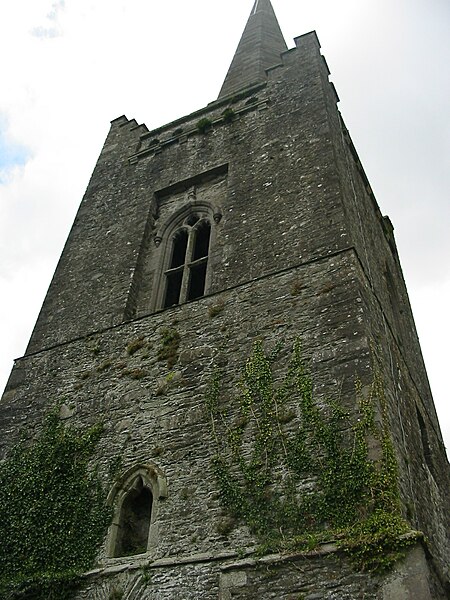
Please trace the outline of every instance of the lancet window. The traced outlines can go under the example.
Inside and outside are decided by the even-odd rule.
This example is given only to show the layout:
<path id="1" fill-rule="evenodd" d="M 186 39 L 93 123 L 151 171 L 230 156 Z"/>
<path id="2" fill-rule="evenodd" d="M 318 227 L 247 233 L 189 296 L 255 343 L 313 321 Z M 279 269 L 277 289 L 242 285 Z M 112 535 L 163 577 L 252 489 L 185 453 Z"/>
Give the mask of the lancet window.
<path id="1" fill-rule="evenodd" d="M 118 531 L 114 552 L 114 556 L 118 557 L 145 553 L 147 550 L 153 503 L 153 496 L 151 490 L 145 485 L 141 476 L 138 476 L 130 489 L 124 498 L 120 512 Z"/>
<path id="2" fill-rule="evenodd" d="M 165 308 L 201 297 L 205 294 L 208 261 L 211 233 L 211 225 L 208 219 L 202 218 L 195 214 L 190 214 L 179 228 L 173 234 L 169 242 L 167 269 L 164 272 L 164 295 L 161 307 Z"/>
<path id="3" fill-rule="evenodd" d="M 113 521 L 109 530 L 106 553 L 111 558 L 143 554 L 148 552 L 156 547 L 158 534 L 157 514 L 160 501 L 167 496 L 167 485 L 165 477 L 156 465 L 147 464 L 137 466 L 131 469 L 115 484 L 108 497 L 108 502 L 113 508 Z"/>

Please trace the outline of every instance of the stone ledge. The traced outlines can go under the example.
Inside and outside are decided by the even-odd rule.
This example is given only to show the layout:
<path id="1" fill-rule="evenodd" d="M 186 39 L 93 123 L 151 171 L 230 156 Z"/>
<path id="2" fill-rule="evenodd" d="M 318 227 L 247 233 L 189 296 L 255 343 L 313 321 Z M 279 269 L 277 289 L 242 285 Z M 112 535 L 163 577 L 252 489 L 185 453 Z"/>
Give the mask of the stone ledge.
<path id="1" fill-rule="evenodd" d="M 339 551 L 334 543 L 321 544 L 320 548 L 306 552 L 299 552 L 287 554 L 277 553 L 255 558 L 256 548 L 251 548 L 243 553 L 237 552 L 203 553 L 178 557 L 170 557 L 153 560 L 148 555 L 142 558 L 109 559 L 109 563 L 87 572 L 82 576 L 86 578 L 104 575 L 113 575 L 127 571 L 132 571 L 147 568 L 154 569 L 185 565 L 216 562 L 239 558 L 240 560 L 220 567 L 223 572 L 246 567 L 253 567 L 259 564 L 270 564 L 286 562 L 297 559 L 322 557 Z"/>
<path id="2" fill-rule="evenodd" d="M 195 125 L 178 135 L 174 135 L 150 147 L 145 148 L 137 152 L 128 158 L 129 164 L 136 164 L 138 160 L 146 156 L 158 154 L 166 147 L 170 146 L 176 143 L 183 143 L 190 137 L 197 135 L 205 135 L 199 131 L 196 125 Z M 236 120 L 244 114 L 257 109 L 260 111 L 265 111 L 268 107 L 268 99 L 261 99 L 251 104 L 245 105 L 234 111 Z M 211 128 L 220 125 L 227 124 L 227 122 L 223 115 L 219 115 L 218 117 L 211 119 Z M 153 132 L 147 132 L 141 136 L 141 141 L 149 138 Z"/>
<path id="3" fill-rule="evenodd" d="M 126 571 L 132 571 L 147 568 L 153 569 L 170 567 L 182 565 L 217 562 L 223 560 L 235 559 L 241 555 L 237 552 L 221 552 L 219 553 L 203 553 L 178 557 L 170 557 L 153 560 L 148 555 L 143 558 L 135 558 L 129 557 L 118 559 L 109 559 L 110 564 L 105 564 L 95 569 L 89 571 L 83 574 L 84 578 L 93 577 L 103 575 L 114 575 Z M 256 549 L 252 548 L 244 553 L 247 556 L 253 555 Z"/>
<path id="4" fill-rule="evenodd" d="M 319 558 L 339 551 L 338 547 L 332 543 L 321 544 L 320 548 L 305 552 L 298 552 L 286 554 L 277 553 L 268 555 L 258 558 L 247 558 L 234 563 L 225 565 L 221 567 L 221 571 L 225 572 L 236 569 L 249 568 L 259 565 L 268 565 L 281 563 L 299 559 Z"/>

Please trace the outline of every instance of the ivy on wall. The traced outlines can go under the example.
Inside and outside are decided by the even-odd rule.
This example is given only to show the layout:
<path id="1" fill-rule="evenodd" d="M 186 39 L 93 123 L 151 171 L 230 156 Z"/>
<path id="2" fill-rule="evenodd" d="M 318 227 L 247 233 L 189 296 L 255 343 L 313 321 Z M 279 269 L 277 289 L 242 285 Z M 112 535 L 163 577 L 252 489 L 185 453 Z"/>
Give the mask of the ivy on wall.
<path id="1" fill-rule="evenodd" d="M 411 529 L 401 516 L 395 455 L 386 426 L 384 393 L 379 377 L 375 377 L 369 393 L 364 395 L 359 384 L 356 389 L 357 409 L 355 416 L 348 414 L 338 402 L 332 401 L 319 405 L 314 397 L 312 381 L 302 360 L 299 341 L 295 343 L 285 378 L 282 382 L 274 380 L 273 367 L 277 354 L 266 355 L 262 342 L 257 341 L 246 363 L 238 389 L 230 402 L 223 402 L 221 377 L 218 372 L 213 376 L 206 402 L 217 451 L 213 464 L 222 502 L 232 517 L 245 523 L 260 540 L 263 551 L 292 548 L 308 549 L 321 541 L 334 540 L 364 570 L 382 570 L 388 568 L 416 538 L 406 535 Z M 368 442 L 370 437 L 379 450 L 377 458 L 370 460 Z M 376 420 L 376 410 L 383 418 Z"/>
<path id="2" fill-rule="evenodd" d="M 89 468 L 90 459 L 101 435 L 101 426 L 94 426 L 84 432 L 62 425 L 55 409 L 47 418 L 39 437 L 31 445 L 21 442 L 0 466 L 0 599 L 31 598 L 38 600 L 63 600 L 70 597 L 79 582 L 79 574 L 91 567 L 110 520 L 110 510 L 106 505 L 106 498 L 95 472 Z"/>

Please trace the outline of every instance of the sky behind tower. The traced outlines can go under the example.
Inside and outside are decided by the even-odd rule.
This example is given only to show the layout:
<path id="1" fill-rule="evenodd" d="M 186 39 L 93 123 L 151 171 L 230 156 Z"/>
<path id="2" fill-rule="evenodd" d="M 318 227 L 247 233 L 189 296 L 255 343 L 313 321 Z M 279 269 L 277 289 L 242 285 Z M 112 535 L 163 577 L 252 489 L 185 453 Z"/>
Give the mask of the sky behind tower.
<path id="1" fill-rule="evenodd" d="M 123 114 L 152 129 L 206 105 L 217 96 L 253 4 L 252 0 L 228 0 L 224 3 L 201 0 L 172 0 L 166 3 L 143 0 L 17 0 L 4 8 L 0 25 L 0 243 L 0 389 L 4 387 L 15 357 L 22 355 L 70 227 L 109 128 L 109 121 Z M 450 329 L 450 270 L 447 263 L 450 257 L 450 121 L 449 117 L 450 77 L 450 3 L 446 0 L 271 0 L 289 48 L 294 37 L 316 29 L 341 101 L 340 108 L 383 213 L 391 217 L 436 405 L 446 441 L 450 446 L 450 415 L 446 375 Z"/>

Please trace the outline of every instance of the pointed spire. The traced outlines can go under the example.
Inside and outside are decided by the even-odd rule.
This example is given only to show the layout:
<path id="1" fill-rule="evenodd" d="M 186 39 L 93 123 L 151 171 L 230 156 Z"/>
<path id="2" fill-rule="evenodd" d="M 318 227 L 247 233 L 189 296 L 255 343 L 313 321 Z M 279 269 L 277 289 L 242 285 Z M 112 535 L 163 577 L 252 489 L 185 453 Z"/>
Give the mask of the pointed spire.
<path id="1" fill-rule="evenodd" d="M 266 69 L 279 63 L 281 54 L 287 47 L 270 0 L 256 0 L 235 54 L 219 95 L 219 99 L 266 80 Z"/>

